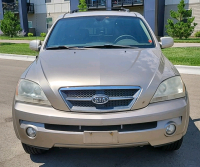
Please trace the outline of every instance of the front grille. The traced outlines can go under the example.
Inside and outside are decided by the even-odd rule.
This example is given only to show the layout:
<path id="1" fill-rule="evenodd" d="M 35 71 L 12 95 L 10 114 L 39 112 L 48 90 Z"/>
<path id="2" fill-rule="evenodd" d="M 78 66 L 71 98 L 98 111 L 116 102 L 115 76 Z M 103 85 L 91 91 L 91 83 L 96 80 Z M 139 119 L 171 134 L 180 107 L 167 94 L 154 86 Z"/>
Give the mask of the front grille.
<path id="1" fill-rule="evenodd" d="M 157 127 L 157 122 L 149 122 L 147 123 L 132 124 L 120 125 L 102 126 L 81 126 L 63 125 L 45 124 L 45 129 L 51 130 L 62 131 L 76 132 L 93 131 L 114 131 L 123 132 L 134 131 L 145 130 L 152 129 Z"/>
<path id="2" fill-rule="evenodd" d="M 127 89 L 129 90 L 125 89 L 117 89 L 119 90 L 113 89 L 114 90 L 111 89 L 109 90 L 105 90 L 104 92 L 106 93 L 104 94 L 110 97 L 123 97 L 132 96 L 139 90 L 135 89 L 129 89 L 131 90 Z"/>
<path id="3" fill-rule="evenodd" d="M 72 104 L 71 105 L 79 107 L 90 107 L 103 108 L 101 107 L 109 108 L 113 108 L 113 106 L 117 107 L 122 106 L 127 106 L 133 101 L 131 100 L 118 100 L 114 101 L 109 101 L 108 103 L 100 105 L 95 104 L 91 101 L 70 101 L 68 102 Z"/>
<path id="4" fill-rule="evenodd" d="M 65 92 L 67 97 L 80 98 L 93 97 L 91 96 L 95 95 L 96 91 L 94 90 L 74 90 L 70 91 L 63 91 Z"/>
<path id="5" fill-rule="evenodd" d="M 71 111 L 90 112 L 108 112 L 117 111 L 130 110 L 132 106 L 137 99 L 141 91 L 140 87 L 126 86 L 103 86 L 101 87 L 79 87 L 61 88 L 59 91 L 62 97 Z M 96 96 L 104 96 L 108 97 L 108 100 L 105 104 L 101 103 L 103 104 L 95 103 L 92 99 Z"/>

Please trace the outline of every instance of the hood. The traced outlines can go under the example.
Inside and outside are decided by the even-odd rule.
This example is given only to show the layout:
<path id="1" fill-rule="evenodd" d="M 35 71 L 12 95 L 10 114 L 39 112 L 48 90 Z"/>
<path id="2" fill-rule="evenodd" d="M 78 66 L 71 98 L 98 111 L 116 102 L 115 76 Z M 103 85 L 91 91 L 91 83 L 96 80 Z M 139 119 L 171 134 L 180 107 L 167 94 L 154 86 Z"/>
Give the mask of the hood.
<path id="1" fill-rule="evenodd" d="M 83 50 L 73 51 L 69 50 L 55 51 L 44 51 L 40 56 L 41 65 L 45 75 L 49 83 L 53 89 L 57 89 L 61 87 L 75 86 L 116 85 L 133 85 L 137 86 L 146 87 L 152 79 L 157 69 L 158 69 L 160 57 L 156 56 L 150 49 L 142 50 L 134 50 L 102 49 L 92 49 L 90 50 Z"/>
<path id="2" fill-rule="evenodd" d="M 39 83 L 47 97 L 55 108 L 62 110 L 67 110 L 66 106 L 60 96 L 58 91 L 61 87 L 80 86 L 139 86 L 143 89 L 140 97 L 134 105 L 135 108 L 141 108 L 148 105 L 157 88 L 163 79 L 171 76 L 174 75 L 170 65 L 166 63 L 167 59 L 162 56 L 161 50 L 157 48 L 151 49 L 98 49 L 76 50 L 44 50 L 40 52 L 39 58 L 27 74 L 26 78 Z"/>

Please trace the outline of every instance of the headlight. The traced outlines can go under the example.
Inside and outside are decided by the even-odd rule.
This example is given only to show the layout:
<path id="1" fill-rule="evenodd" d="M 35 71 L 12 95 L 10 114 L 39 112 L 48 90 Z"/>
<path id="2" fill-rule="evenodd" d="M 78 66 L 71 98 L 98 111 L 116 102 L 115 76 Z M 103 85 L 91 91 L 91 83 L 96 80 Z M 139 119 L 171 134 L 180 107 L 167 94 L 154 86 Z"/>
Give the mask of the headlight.
<path id="1" fill-rule="evenodd" d="M 16 101 L 26 102 L 31 103 L 42 105 L 51 105 L 47 98 L 46 97 L 44 93 L 39 85 L 33 82 L 26 80 L 22 79 L 21 81 L 20 79 L 18 86 L 16 90 L 16 95 L 15 97 Z"/>
<path id="2" fill-rule="evenodd" d="M 168 100 L 184 97 L 185 97 L 186 93 L 185 95 L 185 87 L 180 76 L 175 76 L 177 77 L 173 77 L 166 80 L 161 83 L 158 88 L 154 96 L 151 101 L 151 103 L 156 102 Z"/>

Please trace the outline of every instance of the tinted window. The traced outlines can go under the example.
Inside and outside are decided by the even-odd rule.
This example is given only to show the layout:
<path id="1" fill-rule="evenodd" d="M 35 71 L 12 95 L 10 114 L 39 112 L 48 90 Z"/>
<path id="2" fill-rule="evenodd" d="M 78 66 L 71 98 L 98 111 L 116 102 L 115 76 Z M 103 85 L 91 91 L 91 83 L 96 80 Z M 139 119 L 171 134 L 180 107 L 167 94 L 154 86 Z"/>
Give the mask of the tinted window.
<path id="1" fill-rule="evenodd" d="M 154 47 L 154 43 L 152 38 L 146 26 L 140 18 L 133 17 L 111 16 L 94 16 L 90 17 L 86 17 L 66 18 L 59 20 L 53 30 L 51 34 L 47 43 L 46 47 L 51 47 L 63 45 L 68 46 L 75 46 L 79 47 L 90 46 L 110 44 L 115 45 L 134 46 L 142 48 L 150 48 Z"/>

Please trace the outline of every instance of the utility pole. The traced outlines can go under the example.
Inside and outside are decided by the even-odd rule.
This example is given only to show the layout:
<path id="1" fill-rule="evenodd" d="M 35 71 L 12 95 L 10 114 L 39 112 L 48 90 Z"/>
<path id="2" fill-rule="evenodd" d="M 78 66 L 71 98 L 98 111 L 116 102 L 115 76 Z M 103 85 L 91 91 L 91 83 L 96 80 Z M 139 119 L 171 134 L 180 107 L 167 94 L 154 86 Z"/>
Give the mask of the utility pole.
<path id="1" fill-rule="evenodd" d="M 27 35 L 29 31 L 28 26 L 28 18 L 27 13 L 28 15 L 27 10 L 27 1 L 25 0 L 18 0 L 19 6 L 19 11 L 20 21 L 21 27 L 26 34 Z"/>
<path id="2" fill-rule="evenodd" d="M 78 9 L 79 1 L 80 0 L 70 0 L 70 11 L 72 11 Z"/>
<path id="3" fill-rule="evenodd" d="M 111 10 L 112 8 L 112 0 L 106 0 L 106 10 Z"/>
<path id="4" fill-rule="evenodd" d="M 144 0 L 144 16 L 147 21 L 154 32 L 156 36 L 163 36 L 164 22 L 164 16 L 165 4 L 165 0 Z"/>
<path id="5" fill-rule="evenodd" d="M 156 1 L 158 0 L 144 0 L 144 16 L 150 26 L 156 35 L 157 35 L 157 19 L 156 15 L 157 17 L 156 12 Z"/>

